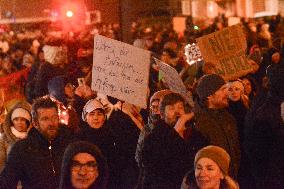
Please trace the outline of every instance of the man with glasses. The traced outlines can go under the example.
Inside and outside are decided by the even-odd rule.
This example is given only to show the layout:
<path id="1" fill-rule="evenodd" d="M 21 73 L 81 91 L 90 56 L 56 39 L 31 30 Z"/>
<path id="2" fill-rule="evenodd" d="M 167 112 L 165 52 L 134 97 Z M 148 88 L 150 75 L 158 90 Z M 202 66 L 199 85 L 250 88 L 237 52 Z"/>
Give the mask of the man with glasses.
<path id="1" fill-rule="evenodd" d="M 102 189 L 106 189 L 108 182 L 108 170 L 105 158 L 104 157 L 101 152 L 97 146 L 91 143 L 83 141 L 77 141 L 79 142 L 72 143 L 68 146 L 64 154 L 62 166 L 62 170 L 59 189 L 67 189 L 71 188 L 80 189 L 84 188 L 85 189 L 96 189 L 94 188 Z"/>
<path id="2" fill-rule="evenodd" d="M 33 127 L 29 132 L 27 138 L 19 141 L 14 145 L 8 157 L 8 159 L 3 171 L 0 176 L 0 188 L 16 188 L 19 180 L 24 188 L 44 188 L 46 189 L 57 188 L 59 183 L 60 167 L 64 151 L 66 147 L 71 141 L 72 137 L 71 132 L 59 123 L 59 120 L 57 104 L 49 98 L 42 97 L 35 100 L 32 106 L 32 111 Z"/>

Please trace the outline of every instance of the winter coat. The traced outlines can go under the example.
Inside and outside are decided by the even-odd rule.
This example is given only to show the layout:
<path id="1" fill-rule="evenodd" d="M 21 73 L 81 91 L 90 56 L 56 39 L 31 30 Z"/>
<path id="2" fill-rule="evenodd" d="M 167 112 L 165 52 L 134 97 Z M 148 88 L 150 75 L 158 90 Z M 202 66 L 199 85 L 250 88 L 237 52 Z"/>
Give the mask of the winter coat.
<path id="1" fill-rule="evenodd" d="M 2 133 L 0 133 L 0 174 L 3 169 L 6 163 L 8 155 L 13 145 L 20 139 L 15 136 L 12 132 L 11 130 L 11 126 L 13 126 L 13 124 L 11 120 L 11 116 L 13 111 L 18 108 L 22 108 L 28 110 L 29 113 L 31 108 L 29 105 L 30 104 L 23 103 L 19 103 L 13 107 L 8 113 L 6 117 L 5 121 L 1 126 Z"/>
<path id="2" fill-rule="evenodd" d="M 23 189 L 27 188 L 40 189 L 53 189 L 58 187 L 59 183 L 60 170 L 63 154 L 66 147 L 72 140 L 72 136 L 69 131 L 64 126 L 60 126 L 58 135 L 53 142 L 50 142 L 43 137 L 36 128 L 32 128 L 29 132 L 27 138 L 16 142 L 11 150 L 5 167 L 0 176 L 0 188 L 2 189 L 15 188 L 19 180 L 22 182 Z"/>
<path id="3" fill-rule="evenodd" d="M 120 149 L 119 144 L 112 131 L 109 126 L 105 124 L 100 128 L 96 129 L 91 127 L 86 124 L 78 134 L 78 137 L 80 140 L 87 141 L 98 146 L 106 160 L 109 168 L 110 177 L 109 184 L 108 188 L 114 188 L 119 186 L 120 184 L 120 180 L 118 179 L 120 171 L 123 167 L 120 159 L 119 152 Z"/>
<path id="4" fill-rule="evenodd" d="M 245 117 L 248 110 L 244 104 L 242 100 L 238 100 L 240 101 L 232 102 L 234 101 L 229 101 L 229 104 L 228 111 L 235 119 L 237 124 L 237 128 L 240 140 L 240 144 L 242 145 L 244 133 L 244 127 Z"/>
<path id="5" fill-rule="evenodd" d="M 144 147 L 142 151 L 142 162 L 144 166 L 145 170 L 145 176 L 142 188 L 148 189 L 152 188 L 167 189 L 171 189 L 180 188 L 183 177 L 187 171 L 191 169 L 193 165 L 193 159 L 195 155 L 198 150 L 206 145 L 205 141 L 201 136 L 199 132 L 194 129 L 192 131 L 190 140 L 187 141 L 180 137 L 178 133 L 171 127 L 161 120 L 157 124 L 150 135 L 145 139 L 144 143 Z"/>
<path id="6" fill-rule="evenodd" d="M 249 118 L 253 120 L 248 120 L 246 124 L 247 130 L 246 128 L 244 146 L 250 160 L 251 166 L 251 171 L 254 177 L 258 188 L 262 189 L 263 188 L 277 189 L 284 188 L 284 165 L 283 161 L 284 157 L 284 122 L 281 116 L 281 110 L 280 106 L 283 101 L 284 100 L 274 95 L 269 94 L 264 104 L 255 112 L 254 116 Z"/>
<path id="7" fill-rule="evenodd" d="M 194 110 L 197 130 L 206 138 L 211 145 L 219 146 L 226 150 L 229 154 L 231 158 L 231 166 L 230 171 L 233 178 L 237 178 L 241 155 L 240 149 L 239 138 L 235 120 L 232 115 L 228 113 L 226 109 L 210 109 L 196 105 Z"/>
<path id="8" fill-rule="evenodd" d="M 108 176 L 108 168 L 107 163 L 104 157 L 99 148 L 95 145 L 91 143 L 84 141 L 78 141 L 73 143 L 72 143 L 67 147 L 63 158 L 61 170 L 60 183 L 59 189 L 74 189 L 72 188 L 70 174 L 71 176 L 71 163 L 74 156 L 79 153 L 87 153 L 91 155 L 95 158 L 98 165 L 98 169 L 99 175 L 97 179 L 95 181 L 89 188 L 90 189 L 105 189 L 107 188 Z"/>
<path id="9" fill-rule="evenodd" d="M 121 168 L 119 172 L 119 176 L 118 180 L 120 180 L 123 189 L 134 188 L 137 183 L 138 176 L 139 174 L 139 170 L 137 165 L 135 161 L 135 152 L 139 134 L 139 130 L 135 124 L 130 117 L 121 111 L 113 111 L 111 115 L 108 120 L 108 124 L 112 131 L 117 142 L 116 145 L 120 146 L 118 151 L 119 155 L 120 166 Z M 118 189 L 119 187 L 115 188 Z"/>

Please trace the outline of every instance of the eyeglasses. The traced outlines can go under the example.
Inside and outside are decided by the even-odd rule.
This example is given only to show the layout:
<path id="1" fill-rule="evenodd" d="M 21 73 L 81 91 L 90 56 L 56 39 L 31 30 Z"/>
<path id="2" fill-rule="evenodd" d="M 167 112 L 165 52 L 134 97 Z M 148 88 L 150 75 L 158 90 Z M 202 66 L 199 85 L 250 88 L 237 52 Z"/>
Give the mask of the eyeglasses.
<path id="1" fill-rule="evenodd" d="M 72 161 L 71 170 L 75 172 L 76 172 L 80 171 L 84 166 L 85 170 L 92 172 L 96 170 L 97 168 L 97 163 L 94 161 L 90 161 L 86 163 L 83 164 L 77 161 Z"/>

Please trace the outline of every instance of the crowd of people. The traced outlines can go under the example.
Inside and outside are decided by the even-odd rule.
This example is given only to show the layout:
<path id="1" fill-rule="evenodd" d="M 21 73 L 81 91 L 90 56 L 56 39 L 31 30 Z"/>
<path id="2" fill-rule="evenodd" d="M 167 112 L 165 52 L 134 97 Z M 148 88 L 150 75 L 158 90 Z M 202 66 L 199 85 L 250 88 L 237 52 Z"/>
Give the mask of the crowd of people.
<path id="1" fill-rule="evenodd" d="M 133 45 L 151 52 L 152 56 L 157 58 L 176 69 L 193 98 L 194 105 L 187 103 L 183 96 L 170 90 L 155 61 L 151 61 L 149 80 L 149 101 L 147 110 L 91 89 L 93 56 L 93 36 L 99 34 L 121 41 L 119 24 L 103 25 L 77 33 L 56 34 L 39 30 L 18 32 L 8 31 L 0 35 L 0 80 L 16 73 L 22 72 L 20 86 L 23 97 L 15 99 L 12 93 L 7 95 L 5 87 L 0 85 L 0 188 L 29 188 L 124 189 L 196 189 L 226 189 L 251 188 L 266 189 L 284 189 L 284 79 L 284 32 L 284 20 L 278 15 L 269 19 L 247 20 L 243 19 L 242 24 L 247 37 L 247 56 L 258 64 L 253 72 L 231 81 L 225 81 L 220 75 L 206 73 L 206 64 L 201 60 L 192 65 L 188 64 L 184 51 L 187 44 L 195 42 L 196 38 L 222 29 L 228 25 L 225 17 L 217 17 L 211 25 L 195 27 L 190 18 L 187 21 L 187 27 L 183 35 L 177 34 L 171 24 L 159 24 L 147 25 L 139 23 L 132 24 Z"/>

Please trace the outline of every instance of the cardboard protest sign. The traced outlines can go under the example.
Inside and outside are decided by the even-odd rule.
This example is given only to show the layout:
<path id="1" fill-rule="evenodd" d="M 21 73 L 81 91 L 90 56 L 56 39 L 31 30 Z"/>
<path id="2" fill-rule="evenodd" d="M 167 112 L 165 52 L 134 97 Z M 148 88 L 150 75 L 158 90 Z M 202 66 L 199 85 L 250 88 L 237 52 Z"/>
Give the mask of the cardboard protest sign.
<path id="1" fill-rule="evenodd" d="M 92 89 L 99 92 L 119 99 L 125 101 L 143 108 L 147 108 L 147 95 L 149 75 L 150 63 L 150 52 L 121 42 L 98 35 L 94 39 L 94 53 L 92 73 Z"/>
<path id="2" fill-rule="evenodd" d="M 189 91 L 188 92 L 183 82 L 178 73 L 174 68 L 158 59 L 154 58 L 155 62 L 158 64 L 159 68 L 159 69 L 162 73 L 164 79 L 171 91 L 181 94 L 189 104 L 190 105 L 193 107 L 194 105 L 192 98 L 192 96 Z"/>
<path id="3" fill-rule="evenodd" d="M 248 60 L 245 54 L 246 48 L 247 48 L 245 35 L 243 31 L 242 26 L 238 24 L 213 33 L 197 39 L 197 42 L 205 62 L 205 70 L 204 68 L 205 73 L 215 73 L 220 75 L 226 80 L 231 80 L 236 79 L 249 73 L 255 70 L 254 68 Z"/>

